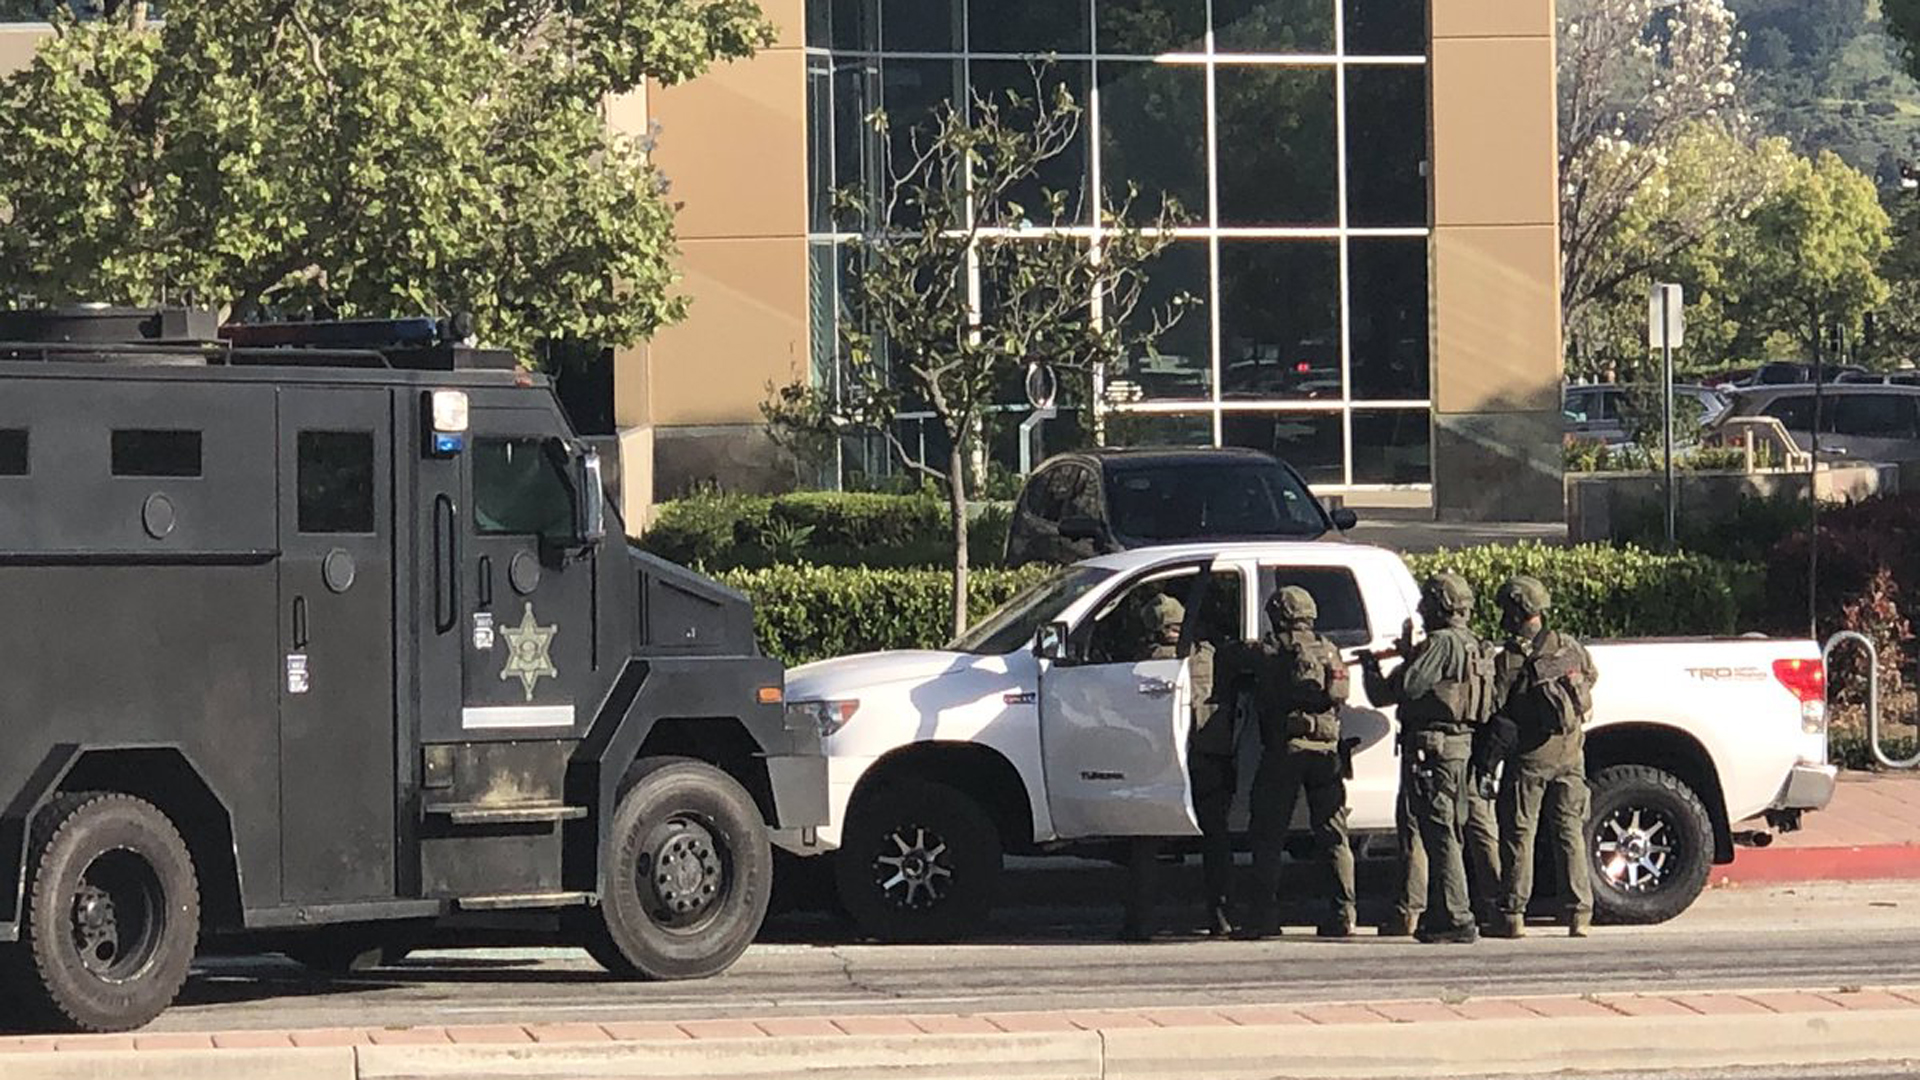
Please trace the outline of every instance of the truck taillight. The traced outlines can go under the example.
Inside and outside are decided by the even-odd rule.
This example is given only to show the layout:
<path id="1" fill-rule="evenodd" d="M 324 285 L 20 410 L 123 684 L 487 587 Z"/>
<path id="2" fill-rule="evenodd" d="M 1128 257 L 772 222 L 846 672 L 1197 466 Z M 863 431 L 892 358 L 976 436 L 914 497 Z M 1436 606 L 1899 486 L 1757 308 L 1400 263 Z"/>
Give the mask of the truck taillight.
<path id="1" fill-rule="evenodd" d="M 1826 693 L 1826 672 L 1823 661 L 1816 659 L 1778 659 L 1773 662 L 1773 671 L 1776 678 L 1803 703 L 1813 701 L 1825 702 Z"/>

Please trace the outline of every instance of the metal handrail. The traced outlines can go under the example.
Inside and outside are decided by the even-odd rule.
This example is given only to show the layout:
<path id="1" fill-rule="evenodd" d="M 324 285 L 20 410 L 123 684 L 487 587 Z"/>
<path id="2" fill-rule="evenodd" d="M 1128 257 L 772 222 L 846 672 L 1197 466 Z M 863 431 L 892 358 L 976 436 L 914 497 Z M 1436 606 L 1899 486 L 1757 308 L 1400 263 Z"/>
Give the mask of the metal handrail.
<path id="1" fill-rule="evenodd" d="M 1908 759 L 1895 759 L 1885 752 L 1881 743 L 1879 696 L 1878 685 L 1879 661 L 1877 647 L 1867 635 L 1856 631 L 1847 630 L 1835 633 L 1825 644 L 1822 655 L 1823 665 L 1829 666 L 1830 658 L 1835 649 L 1844 644 L 1856 643 L 1866 650 L 1869 663 L 1867 704 L 1869 748 L 1875 760 L 1884 767 L 1894 769 L 1909 769 L 1920 768 L 1920 748 Z"/>

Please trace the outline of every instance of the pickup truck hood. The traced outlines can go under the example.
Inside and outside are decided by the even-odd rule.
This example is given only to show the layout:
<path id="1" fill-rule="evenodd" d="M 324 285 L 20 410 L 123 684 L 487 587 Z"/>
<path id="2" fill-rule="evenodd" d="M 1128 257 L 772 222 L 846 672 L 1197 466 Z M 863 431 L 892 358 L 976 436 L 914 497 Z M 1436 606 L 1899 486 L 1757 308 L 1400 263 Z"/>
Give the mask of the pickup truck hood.
<path id="1" fill-rule="evenodd" d="M 971 668 L 982 658 L 970 654 L 937 650 L 898 650 L 863 654 L 820 661 L 789 669 L 786 676 L 786 696 L 789 701 L 819 700 L 897 682 L 930 680 L 944 674 Z"/>

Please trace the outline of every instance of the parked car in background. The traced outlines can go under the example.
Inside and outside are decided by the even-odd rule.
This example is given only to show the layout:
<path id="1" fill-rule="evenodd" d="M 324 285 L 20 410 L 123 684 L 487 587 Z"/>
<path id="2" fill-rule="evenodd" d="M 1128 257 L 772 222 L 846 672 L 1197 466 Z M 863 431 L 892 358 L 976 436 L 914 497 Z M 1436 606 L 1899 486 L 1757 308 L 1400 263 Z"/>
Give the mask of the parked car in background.
<path id="1" fill-rule="evenodd" d="M 1056 455 L 1031 473 L 1017 501 L 1007 540 L 1006 561 L 1011 567 L 1037 562 L 1068 563 L 1091 556 L 1152 545 L 1207 539 L 1313 539 L 1352 527 L 1357 522 L 1352 510 L 1326 510 L 1294 469 L 1268 453 L 1242 448 L 1136 448 L 1089 450 Z"/>
<path id="2" fill-rule="evenodd" d="M 1644 393 L 1650 402 L 1657 402 L 1658 387 L 1627 384 L 1568 385 L 1563 395 L 1563 417 L 1567 436 L 1576 441 L 1615 445 L 1633 441 L 1633 402 L 1635 394 Z M 1727 411 L 1729 398 L 1716 389 L 1694 384 L 1676 384 L 1674 388 L 1676 416 L 1684 409 L 1695 409 L 1701 425 L 1711 424 Z"/>
<path id="3" fill-rule="evenodd" d="M 1760 386 L 1810 384 L 1815 381 L 1814 364 L 1803 361 L 1775 361 L 1762 365 L 1742 386 Z M 1846 381 L 1849 377 L 1868 374 L 1864 369 L 1855 364 L 1822 364 L 1822 379 L 1829 383 Z"/>
<path id="4" fill-rule="evenodd" d="M 1893 372 L 1844 372 L 1836 378 L 1835 383 L 1847 385 L 1885 385 L 1920 386 L 1920 370 L 1907 369 Z"/>
<path id="5" fill-rule="evenodd" d="M 1900 463 L 1920 461 L 1920 386 L 1840 384 L 1821 387 L 1820 452 L 1875 462 Z M 1766 416 L 1777 418 L 1803 448 L 1810 446 L 1815 414 L 1816 386 L 1804 384 L 1749 389 L 1737 394 L 1727 417 Z"/>

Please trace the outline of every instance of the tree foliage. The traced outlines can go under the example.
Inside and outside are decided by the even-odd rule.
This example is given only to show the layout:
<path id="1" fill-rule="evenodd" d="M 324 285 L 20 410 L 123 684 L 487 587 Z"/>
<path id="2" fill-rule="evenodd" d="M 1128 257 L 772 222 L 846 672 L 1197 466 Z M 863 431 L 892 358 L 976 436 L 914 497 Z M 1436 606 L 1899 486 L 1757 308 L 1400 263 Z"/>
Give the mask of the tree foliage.
<path id="1" fill-rule="evenodd" d="M 1825 328 L 1833 322 L 1855 332 L 1865 314 L 1887 301 L 1890 289 L 1879 273 L 1880 260 L 1890 246 L 1889 222 L 1872 181 L 1830 152 L 1822 152 L 1816 160 L 1796 159 L 1784 183 L 1752 215 L 1737 265 L 1738 312 L 1744 332 L 1751 334 L 1778 333 L 1793 338 L 1809 358 L 1818 354 Z"/>
<path id="2" fill-rule="evenodd" d="M 1181 314 L 1188 297 L 1156 312 L 1143 305 L 1144 266 L 1170 243 L 1179 208 L 1164 202 L 1149 223 L 1137 222 L 1132 192 L 1118 201 L 1047 186 L 1048 166 L 1076 141 L 1083 113 L 1066 88 L 1037 71 L 1032 90 L 976 97 L 964 112 L 949 101 L 935 111 L 929 125 L 899 137 L 882 111 L 870 118 L 893 151 L 881 183 L 844 189 L 836 198 L 841 213 L 865 226 L 849 244 L 857 275 L 839 335 L 848 360 L 845 386 L 798 384 L 779 389 L 765 411 L 776 432 L 865 433 L 884 440 L 902 466 L 925 476 L 946 492 L 954 525 L 953 596 L 966 597 L 968 557 L 964 525 L 971 461 L 989 410 L 1004 402 L 1030 366 L 1046 367 L 1063 380 L 1118 361 L 1135 347 L 1148 346 Z M 951 446 L 945 462 L 923 460 L 903 442 L 897 419 L 908 411 L 930 412 Z M 1100 227 L 1094 244 L 1072 232 L 1080 198 L 1096 198 Z M 955 630 L 964 628 L 966 604 L 954 604 Z"/>
<path id="3" fill-rule="evenodd" d="M 164 24 L 146 25 L 140 4 L 92 21 L 54 11 L 54 30 L 29 67 L 0 82 L 0 296 L 44 301 L 187 302 L 231 308 L 234 316 L 320 305 L 345 314 L 473 312 L 487 341 L 520 348 L 547 337 L 626 345 L 681 315 L 682 301 L 672 295 L 673 208 L 645 143 L 608 129 L 603 102 L 650 79 L 671 84 L 770 41 L 771 30 L 749 0 L 641 0 L 596 5 L 580 0 L 499 0 L 454 4 L 407 0 L 206 0 L 171 6 Z"/>
<path id="4" fill-rule="evenodd" d="M 1901 57 L 1909 74 L 1920 80 L 1920 0 L 1881 0 L 1883 15 L 1889 32 L 1899 44 Z"/>

